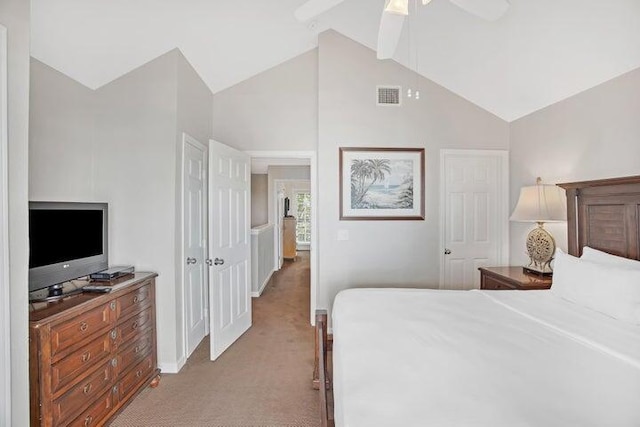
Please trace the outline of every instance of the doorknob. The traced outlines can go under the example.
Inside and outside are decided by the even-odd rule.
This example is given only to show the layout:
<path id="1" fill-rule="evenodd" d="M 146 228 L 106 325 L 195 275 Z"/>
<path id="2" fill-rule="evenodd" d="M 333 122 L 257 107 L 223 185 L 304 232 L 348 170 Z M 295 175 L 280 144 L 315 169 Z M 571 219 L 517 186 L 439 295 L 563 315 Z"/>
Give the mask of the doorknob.
<path id="1" fill-rule="evenodd" d="M 450 249 L 445 249 L 444 252 L 445 255 L 450 255 L 452 253 Z"/>
<path id="2" fill-rule="evenodd" d="M 223 265 L 225 261 L 223 260 L 225 259 L 215 258 L 213 262 L 214 265 Z"/>
<path id="3" fill-rule="evenodd" d="M 198 263 L 197 262 L 197 259 L 195 258 L 188 257 L 186 260 L 187 265 L 194 264 Z"/>

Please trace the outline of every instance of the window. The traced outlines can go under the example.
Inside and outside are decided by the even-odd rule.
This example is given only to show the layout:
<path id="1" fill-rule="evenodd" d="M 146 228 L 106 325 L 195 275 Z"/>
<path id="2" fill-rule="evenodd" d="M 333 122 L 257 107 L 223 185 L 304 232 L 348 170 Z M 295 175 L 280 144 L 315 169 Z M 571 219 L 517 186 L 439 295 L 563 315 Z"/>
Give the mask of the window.
<path id="1" fill-rule="evenodd" d="M 311 196 L 310 192 L 296 192 L 295 198 L 297 218 L 296 231 L 296 242 L 299 244 L 310 244 L 311 238 Z"/>

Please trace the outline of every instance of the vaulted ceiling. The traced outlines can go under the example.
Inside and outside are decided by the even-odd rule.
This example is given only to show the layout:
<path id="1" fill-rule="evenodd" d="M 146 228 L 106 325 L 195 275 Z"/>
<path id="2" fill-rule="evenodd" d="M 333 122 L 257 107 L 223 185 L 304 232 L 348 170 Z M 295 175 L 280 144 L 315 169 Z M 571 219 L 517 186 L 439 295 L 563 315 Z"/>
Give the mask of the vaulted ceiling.
<path id="1" fill-rule="evenodd" d="M 231 86 L 317 46 L 317 34 L 326 29 L 334 29 L 375 50 L 379 20 L 385 0 L 348 0 L 309 23 L 298 23 L 292 13 L 305 0 L 32 0 L 32 56 L 91 88 L 97 88 L 172 49 L 178 47 L 214 93 Z M 510 0 L 511 7 L 505 16 L 496 22 L 483 21 L 461 10 L 446 0 L 434 0 L 426 6 L 417 5 L 418 12 L 410 16 L 394 59 L 502 118 L 511 121 L 601 83 L 640 66 L 640 0 Z"/>

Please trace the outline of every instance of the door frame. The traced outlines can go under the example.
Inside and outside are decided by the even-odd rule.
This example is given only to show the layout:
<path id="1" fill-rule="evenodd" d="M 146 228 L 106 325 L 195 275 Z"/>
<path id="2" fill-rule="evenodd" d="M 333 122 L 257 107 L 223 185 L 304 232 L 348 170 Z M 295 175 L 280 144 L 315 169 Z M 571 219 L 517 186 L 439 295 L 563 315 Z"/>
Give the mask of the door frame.
<path id="1" fill-rule="evenodd" d="M 315 313 L 317 302 L 318 262 L 318 213 L 317 204 L 318 200 L 317 193 L 318 189 L 317 174 L 317 151 L 245 151 L 252 158 L 267 158 L 308 159 L 310 164 L 310 180 L 311 204 L 311 226 L 310 265 L 310 310 L 309 317 L 311 325 L 315 325 Z"/>
<path id="2" fill-rule="evenodd" d="M 269 188 L 268 191 L 273 190 L 272 198 L 275 202 L 271 214 L 273 214 L 273 218 L 275 218 L 275 228 L 274 233 L 279 234 L 274 240 L 274 245 L 276 245 L 275 252 L 275 266 L 274 271 L 281 270 L 284 261 L 283 252 L 284 245 L 281 238 L 282 236 L 283 218 L 278 215 L 280 201 L 278 195 L 277 189 L 281 183 L 288 183 L 301 182 L 308 183 L 310 188 L 310 178 L 309 180 L 294 178 L 279 178 L 273 180 L 273 188 Z M 294 211 L 293 210 L 290 205 L 290 212 Z M 294 203 L 291 199 L 290 203 Z M 296 243 L 296 251 L 297 249 L 297 241 Z"/>
<path id="3" fill-rule="evenodd" d="M 11 321 L 10 292 L 8 228 L 8 132 L 8 114 L 7 57 L 7 29 L 0 24 L 0 219 L 0 285 L 0 316 L 3 316 L 0 320 L 0 375 L 6 379 L 0 385 L 0 425 L 11 425 L 11 380 L 10 325 Z"/>
<path id="4" fill-rule="evenodd" d="M 440 234 L 439 250 L 440 268 L 439 288 L 443 289 L 445 278 L 445 256 L 444 254 L 446 242 L 446 205 L 445 184 L 446 180 L 445 161 L 448 156 L 455 155 L 474 156 L 478 158 L 487 157 L 494 157 L 499 159 L 501 168 L 499 176 L 499 186 L 501 187 L 498 192 L 498 211 L 502 219 L 502 227 L 498 227 L 499 255 L 498 257 L 500 265 L 508 265 L 509 261 L 509 154 L 508 150 L 477 150 L 455 149 L 440 149 L 440 182 L 439 186 L 440 198 L 439 220 Z"/>
<path id="5" fill-rule="evenodd" d="M 203 150 L 205 154 L 205 163 L 204 171 L 205 175 L 204 184 L 204 194 L 207 199 L 204 204 L 206 211 L 204 216 L 205 226 L 204 232 L 205 244 L 205 259 L 202 260 L 203 263 L 208 257 L 209 235 L 208 213 L 209 205 L 208 199 L 209 167 L 208 163 L 209 157 L 209 151 L 208 146 L 200 142 L 183 131 L 180 144 L 179 171 L 179 195 L 180 199 L 179 224 L 180 241 L 177 258 L 179 279 L 179 284 L 181 292 L 182 304 L 181 310 L 182 332 L 182 355 L 179 359 L 177 369 L 178 372 L 184 365 L 188 357 L 188 347 L 187 336 L 188 332 L 187 311 L 187 296 L 186 287 L 184 281 L 185 270 L 184 241 L 185 237 L 183 232 L 185 225 L 185 221 L 184 214 L 185 210 L 184 201 L 184 171 L 185 145 L 187 142 Z M 204 268 L 203 285 L 205 292 L 205 315 L 207 319 L 205 323 L 205 338 L 210 332 L 210 324 L 209 319 L 210 315 L 209 298 L 209 268 Z"/>

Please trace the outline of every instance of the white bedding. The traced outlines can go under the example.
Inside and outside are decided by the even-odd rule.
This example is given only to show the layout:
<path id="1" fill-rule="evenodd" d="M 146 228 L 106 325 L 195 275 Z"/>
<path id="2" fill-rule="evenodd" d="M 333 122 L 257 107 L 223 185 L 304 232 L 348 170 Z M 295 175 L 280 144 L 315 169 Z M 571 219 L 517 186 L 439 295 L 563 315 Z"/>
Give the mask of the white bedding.
<path id="1" fill-rule="evenodd" d="M 341 292 L 336 298 L 333 311 L 333 352 L 335 415 L 336 427 L 411 426 L 640 426 L 640 327 L 618 321 L 563 300 L 548 291 L 442 291 L 399 289 L 354 289 Z"/>

